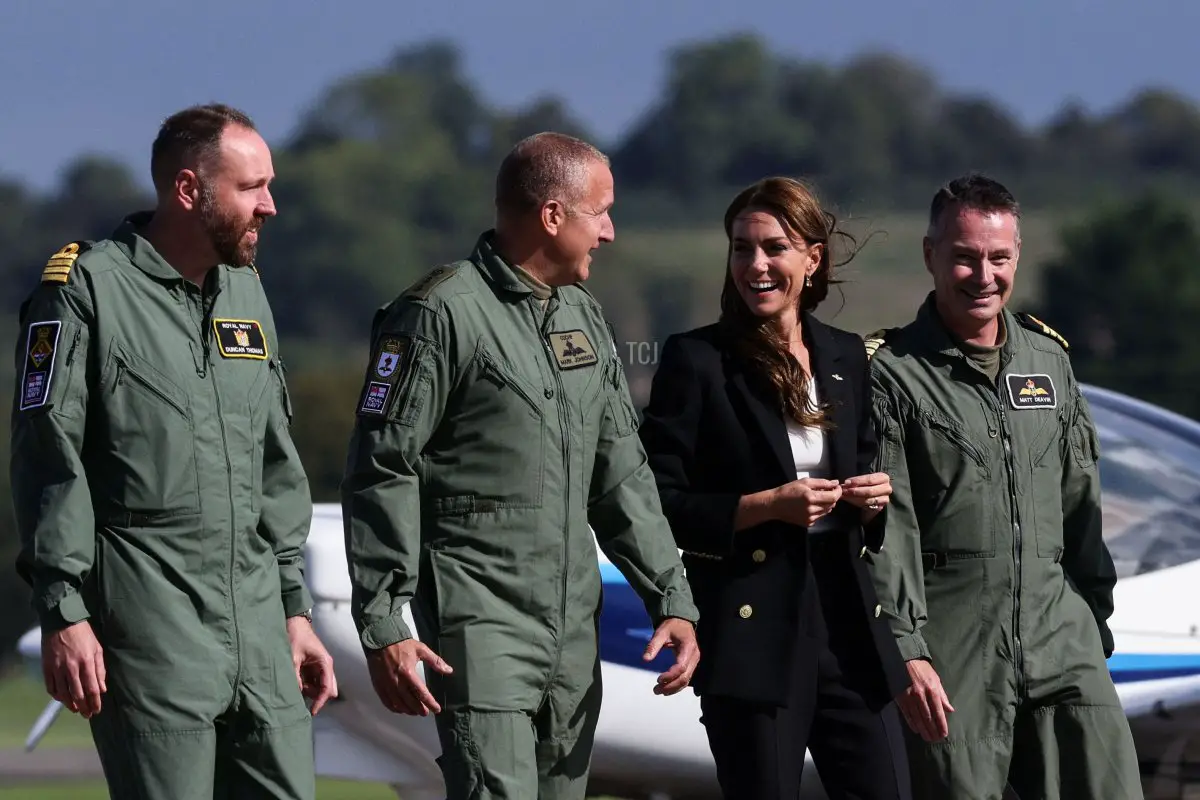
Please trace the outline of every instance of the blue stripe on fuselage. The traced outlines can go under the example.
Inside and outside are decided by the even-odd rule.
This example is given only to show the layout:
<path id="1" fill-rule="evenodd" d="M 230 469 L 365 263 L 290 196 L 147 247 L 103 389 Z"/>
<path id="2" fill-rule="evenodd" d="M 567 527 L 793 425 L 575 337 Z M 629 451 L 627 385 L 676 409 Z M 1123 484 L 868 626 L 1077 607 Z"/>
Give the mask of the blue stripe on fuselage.
<path id="1" fill-rule="evenodd" d="M 647 663 L 642 658 L 646 645 L 652 634 L 652 625 L 641 601 L 616 567 L 608 563 L 600 563 L 600 570 L 605 593 L 601 621 L 600 647 L 603 660 L 621 665 L 661 672 L 673 664 L 673 656 L 669 651 L 660 654 L 653 662 Z M 1150 654 L 1118 653 L 1109 658 L 1108 664 L 1114 683 L 1128 683 L 1175 677 L 1200 676 L 1200 654 Z"/>

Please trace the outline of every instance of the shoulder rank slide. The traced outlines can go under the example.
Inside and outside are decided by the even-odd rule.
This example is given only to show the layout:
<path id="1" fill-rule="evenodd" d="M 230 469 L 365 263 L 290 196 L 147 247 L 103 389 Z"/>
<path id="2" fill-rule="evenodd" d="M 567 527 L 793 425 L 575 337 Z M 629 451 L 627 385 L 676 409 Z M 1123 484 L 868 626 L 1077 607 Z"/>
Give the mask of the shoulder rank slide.
<path id="1" fill-rule="evenodd" d="M 1069 351 L 1070 347 L 1066 339 L 1053 329 L 1039 319 L 1026 312 L 1021 312 L 1015 315 L 1020 323 L 1024 326 L 1034 331 L 1042 334 L 1058 342 L 1065 350 Z"/>
<path id="2" fill-rule="evenodd" d="M 426 273 L 422 278 L 405 290 L 402 294 L 406 297 L 413 297 L 419 299 L 426 299 L 432 290 L 438 285 L 450 277 L 456 270 L 455 265 L 444 265 L 435 268 Z"/>
<path id="3" fill-rule="evenodd" d="M 78 256 L 88 248 L 87 242 L 72 242 L 61 249 L 49 259 L 43 270 L 41 279 L 43 283 L 51 283 L 64 284 L 68 282 L 70 273 Z"/>
<path id="4" fill-rule="evenodd" d="M 885 328 L 876 331 L 864 338 L 865 347 L 868 360 L 872 358 L 888 337 L 896 328 Z"/>

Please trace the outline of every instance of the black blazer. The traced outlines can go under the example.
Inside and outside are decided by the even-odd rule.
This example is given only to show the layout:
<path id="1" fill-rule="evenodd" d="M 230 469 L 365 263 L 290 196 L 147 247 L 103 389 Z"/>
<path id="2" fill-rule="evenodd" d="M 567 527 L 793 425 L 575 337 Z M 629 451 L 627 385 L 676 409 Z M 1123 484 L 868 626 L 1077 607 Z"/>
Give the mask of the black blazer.
<path id="1" fill-rule="evenodd" d="M 734 534 L 734 516 L 741 496 L 776 487 L 797 478 L 783 414 L 769 384 L 744 370 L 715 324 L 670 337 L 665 341 L 640 431 L 665 512 L 675 536 L 700 613 L 697 634 L 702 656 L 692 683 L 697 694 L 711 693 L 779 706 L 784 705 L 804 646 L 805 622 L 801 601 L 808 575 L 817 575 L 826 616 L 836 620 L 828 634 L 847 652 L 842 664 L 848 680 L 878 710 L 909 685 L 907 672 L 862 559 L 868 546 L 877 552 L 882 546 L 886 507 L 864 532 L 859 509 L 843 501 L 832 512 L 836 525 L 820 538 L 837 546 L 814 549 L 810 573 L 806 529 L 775 520 Z M 836 426 L 829 438 L 832 475 L 839 480 L 870 472 L 877 445 L 870 419 L 866 352 L 861 337 L 826 325 L 805 312 L 802 326 L 819 392 Z"/>

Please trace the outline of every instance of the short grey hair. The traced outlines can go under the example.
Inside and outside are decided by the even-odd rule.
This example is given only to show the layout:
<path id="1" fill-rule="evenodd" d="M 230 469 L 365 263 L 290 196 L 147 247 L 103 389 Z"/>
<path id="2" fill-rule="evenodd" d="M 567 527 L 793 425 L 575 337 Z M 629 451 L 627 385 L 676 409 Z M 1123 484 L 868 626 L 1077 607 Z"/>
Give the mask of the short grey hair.
<path id="1" fill-rule="evenodd" d="M 973 172 L 958 177 L 943 185 L 935 194 L 931 202 L 926 236 L 932 241 L 936 241 L 942 232 L 947 215 L 963 209 L 968 209 L 986 213 L 1008 213 L 1012 215 L 1016 224 L 1017 241 L 1020 242 L 1020 231 L 1021 209 L 1013 194 L 1000 182 L 981 174 Z"/>
<path id="2" fill-rule="evenodd" d="M 502 215 L 528 213 L 537 209 L 550 200 L 558 199 L 571 210 L 582 200 L 587 188 L 587 168 L 590 162 L 600 162 L 606 166 L 610 164 L 609 158 L 596 147 L 575 137 L 556 132 L 541 132 L 525 138 L 516 144 L 501 163 L 496 179 L 495 202 L 497 212 Z"/>

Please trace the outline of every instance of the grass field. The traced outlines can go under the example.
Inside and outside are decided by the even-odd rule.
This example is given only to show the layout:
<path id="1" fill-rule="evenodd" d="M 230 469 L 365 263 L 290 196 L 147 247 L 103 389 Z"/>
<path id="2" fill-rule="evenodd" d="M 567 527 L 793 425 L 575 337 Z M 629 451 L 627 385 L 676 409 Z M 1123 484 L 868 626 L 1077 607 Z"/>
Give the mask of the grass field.
<path id="1" fill-rule="evenodd" d="M 0 683 L 0 750 L 22 749 L 29 729 L 48 701 L 42 686 L 23 671 L 12 671 L 4 675 Z M 28 784 L 9 786 L 0 775 L 0 800 L 107 800 L 108 794 L 103 782 L 95 780 Z M 93 747 L 88 725 L 82 718 L 64 711 L 39 745 L 38 750 Z M 325 780 L 318 783 L 317 800 L 395 800 L 396 794 L 385 786 L 358 782 Z"/>

